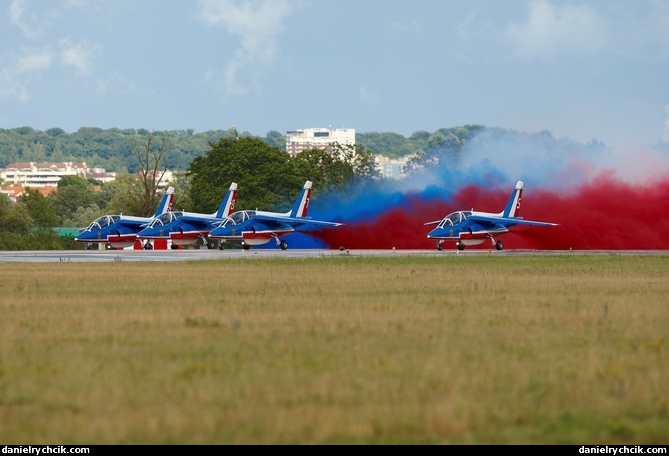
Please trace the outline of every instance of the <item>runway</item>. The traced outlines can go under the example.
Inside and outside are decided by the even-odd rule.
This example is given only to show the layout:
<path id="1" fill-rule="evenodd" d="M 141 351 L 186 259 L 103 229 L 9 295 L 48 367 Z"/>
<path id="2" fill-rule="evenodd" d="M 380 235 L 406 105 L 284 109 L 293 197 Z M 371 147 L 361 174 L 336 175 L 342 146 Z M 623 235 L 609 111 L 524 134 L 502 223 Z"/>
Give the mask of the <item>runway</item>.
<path id="1" fill-rule="evenodd" d="M 668 250 L 596 250 L 580 251 L 558 250 L 505 250 L 501 251 L 480 249 L 474 249 L 462 251 L 448 250 L 439 251 L 435 250 L 334 250 L 314 249 L 276 250 L 266 249 L 252 250 L 232 249 L 228 250 L 188 249 L 186 250 L 104 250 L 32 251 L 0 251 L 0 263 L 33 263 L 66 262 L 98 263 L 103 262 L 153 262 L 250 259 L 303 258 L 364 257 L 399 257 L 414 256 L 421 257 L 478 256 L 566 255 L 592 255 L 596 254 L 617 255 L 669 255 Z"/>

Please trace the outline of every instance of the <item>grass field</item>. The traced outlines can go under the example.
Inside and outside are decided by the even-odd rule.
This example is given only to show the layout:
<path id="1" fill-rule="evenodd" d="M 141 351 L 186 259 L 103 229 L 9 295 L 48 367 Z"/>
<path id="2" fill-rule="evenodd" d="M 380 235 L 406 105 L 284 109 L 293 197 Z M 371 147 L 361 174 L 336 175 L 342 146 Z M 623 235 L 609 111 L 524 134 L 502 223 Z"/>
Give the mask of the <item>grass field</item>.
<path id="1" fill-rule="evenodd" d="M 554 444 L 669 444 L 669 256 L 565 255 L 544 256 L 483 256 L 280 259 L 159 263 L 149 262 L 5 264 L 0 273 L 0 440 L 5 444 Z"/>

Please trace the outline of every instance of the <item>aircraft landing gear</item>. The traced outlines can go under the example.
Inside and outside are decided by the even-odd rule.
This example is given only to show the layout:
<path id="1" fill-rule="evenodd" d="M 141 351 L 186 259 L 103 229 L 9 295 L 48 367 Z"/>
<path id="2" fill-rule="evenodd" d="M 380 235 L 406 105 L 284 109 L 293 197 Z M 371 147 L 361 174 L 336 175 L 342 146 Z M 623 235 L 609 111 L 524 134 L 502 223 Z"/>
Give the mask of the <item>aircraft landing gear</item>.
<path id="1" fill-rule="evenodd" d="M 489 233 L 488 238 L 491 240 L 492 244 L 496 249 L 501 251 L 504 247 L 504 245 L 502 241 L 495 241 L 494 237 L 490 234 Z"/>
<path id="2" fill-rule="evenodd" d="M 457 248 L 459 251 L 463 251 L 465 248 L 465 244 L 459 241 L 458 241 L 456 245 L 457 245 Z"/>
<path id="3" fill-rule="evenodd" d="M 438 251 L 442 251 L 443 250 L 442 243 L 444 241 L 438 240 L 436 246 L 436 247 Z"/>
<path id="4" fill-rule="evenodd" d="M 250 250 L 250 245 L 246 244 L 243 240 L 241 243 L 243 249 L 246 250 Z"/>
<path id="5" fill-rule="evenodd" d="M 144 250 L 153 250 L 153 246 L 149 241 L 146 241 L 145 245 L 144 243 Z"/>
<path id="6" fill-rule="evenodd" d="M 282 250 L 286 250 L 288 247 L 288 243 L 284 240 L 285 241 L 280 240 L 278 236 L 273 234 L 272 236 L 274 237 L 277 246 L 279 246 Z"/>

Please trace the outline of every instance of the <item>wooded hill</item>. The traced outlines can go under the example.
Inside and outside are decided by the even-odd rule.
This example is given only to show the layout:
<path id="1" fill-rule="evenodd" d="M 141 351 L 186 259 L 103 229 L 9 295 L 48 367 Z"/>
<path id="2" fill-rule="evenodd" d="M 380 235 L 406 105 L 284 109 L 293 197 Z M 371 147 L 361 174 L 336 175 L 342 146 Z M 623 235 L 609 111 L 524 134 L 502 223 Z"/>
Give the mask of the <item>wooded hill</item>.
<path id="1" fill-rule="evenodd" d="M 73 133 L 68 133 L 59 128 L 52 128 L 45 131 L 34 130 L 30 126 L 10 129 L 0 129 L 0 169 L 17 162 L 83 162 L 92 167 L 104 168 L 109 172 L 137 172 L 140 166 L 134 148 L 142 145 L 142 139 L 153 133 L 157 138 L 165 137 L 169 138 L 168 170 L 186 170 L 195 157 L 203 156 L 211 144 L 223 138 L 234 138 L 236 133 L 233 129 L 208 131 L 197 133 L 193 129 L 150 132 L 144 129 L 122 129 L 114 128 L 106 130 L 86 126 Z M 408 138 L 393 132 L 378 132 L 356 133 L 356 142 L 364 146 L 375 154 L 391 158 L 397 158 L 421 153 L 449 141 L 459 141 L 485 130 L 496 131 L 476 124 L 451 128 L 443 128 L 431 133 L 426 131 L 415 132 Z M 276 131 L 270 131 L 263 137 L 257 137 L 269 145 L 285 152 L 285 136 Z M 497 136 L 533 137 L 542 141 L 555 141 L 549 133 L 526 134 L 497 129 Z M 247 132 L 239 132 L 240 137 L 254 136 Z"/>

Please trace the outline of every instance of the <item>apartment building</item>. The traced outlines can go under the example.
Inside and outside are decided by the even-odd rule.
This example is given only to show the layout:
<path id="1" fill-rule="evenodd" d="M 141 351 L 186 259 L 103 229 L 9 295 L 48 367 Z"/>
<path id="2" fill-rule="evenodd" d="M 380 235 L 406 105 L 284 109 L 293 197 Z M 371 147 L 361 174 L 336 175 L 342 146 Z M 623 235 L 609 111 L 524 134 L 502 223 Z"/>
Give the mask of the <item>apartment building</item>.
<path id="1" fill-rule="evenodd" d="M 355 129 L 347 129 L 343 128 L 339 129 L 321 128 L 308 128 L 286 132 L 286 150 L 289 155 L 293 157 L 304 150 L 309 150 L 317 148 L 330 151 L 332 143 L 346 144 L 355 145 Z"/>
<path id="2" fill-rule="evenodd" d="M 19 185 L 25 187 L 57 187 L 59 181 L 62 177 L 70 175 L 81 175 L 85 178 L 90 174 L 94 172 L 104 172 L 104 170 L 93 170 L 84 163 L 66 162 L 18 162 L 10 165 L 0 171 L 0 176 L 6 185 Z"/>
<path id="3" fill-rule="evenodd" d="M 393 159 L 376 154 L 375 159 L 376 166 L 382 177 L 391 179 L 400 180 L 405 177 L 404 168 L 410 157 L 408 156 L 397 159 Z"/>

